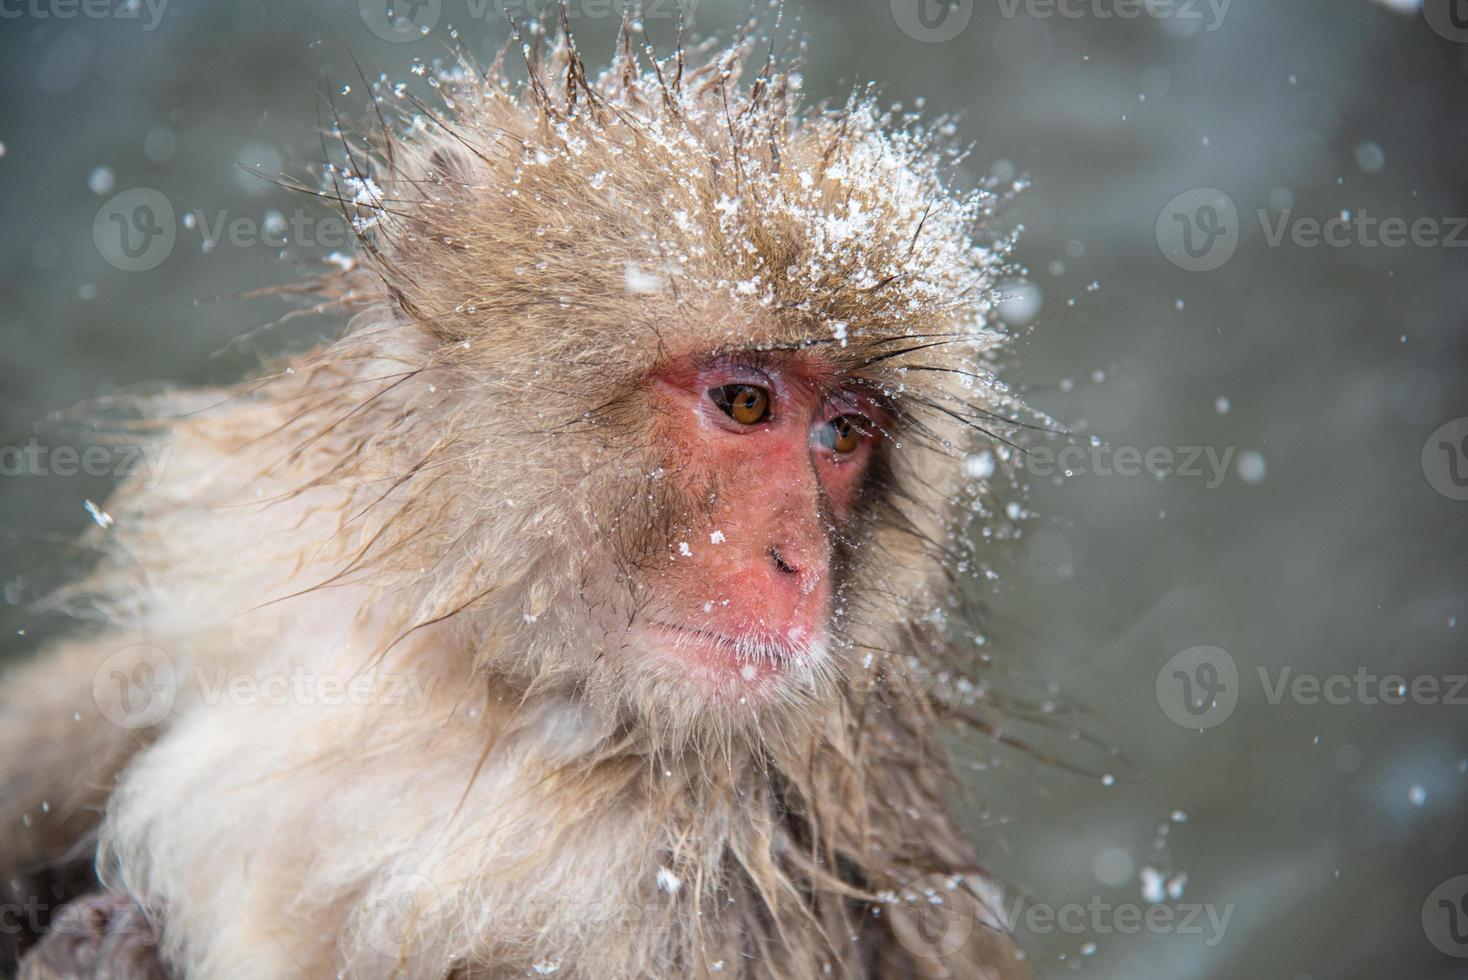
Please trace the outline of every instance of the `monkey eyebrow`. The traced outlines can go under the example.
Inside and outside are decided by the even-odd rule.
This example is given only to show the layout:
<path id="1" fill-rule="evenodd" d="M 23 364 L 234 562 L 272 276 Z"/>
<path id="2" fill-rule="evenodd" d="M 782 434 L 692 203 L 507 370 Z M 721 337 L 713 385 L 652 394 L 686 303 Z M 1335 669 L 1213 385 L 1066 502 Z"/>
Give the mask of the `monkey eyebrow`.
<path id="1" fill-rule="evenodd" d="M 801 340 L 793 343 L 757 345 L 756 350 L 784 352 L 799 352 L 813 347 L 830 345 L 836 342 L 834 337 L 815 337 Z"/>
<path id="2" fill-rule="evenodd" d="M 793 342 L 763 342 L 740 347 L 730 348 L 717 352 L 718 356 L 737 358 L 742 357 L 751 357 L 756 358 L 762 355 L 777 353 L 798 353 L 818 346 L 828 346 L 836 342 L 835 337 L 812 337 Z"/>

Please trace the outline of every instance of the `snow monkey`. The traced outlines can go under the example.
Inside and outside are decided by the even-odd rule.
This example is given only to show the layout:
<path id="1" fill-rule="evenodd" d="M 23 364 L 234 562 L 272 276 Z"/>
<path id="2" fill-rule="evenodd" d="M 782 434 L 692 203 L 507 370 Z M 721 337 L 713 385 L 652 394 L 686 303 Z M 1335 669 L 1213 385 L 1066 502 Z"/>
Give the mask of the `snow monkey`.
<path id="1" fill-rule="evenodd" d="M 589 74 L 568 33 L 547 44 L 511 45 L 517 70 L 437 67 L 432 105 L 386 82 L 373 87 L 382 132 L 346 140 L 315 190 L 349 209 L 361 236 L 356 258 L 312 286 L 352 316 L 340 337 L 227 391 L 150 394 L 136 404 L 170 456 L 154 486 L 122 485 L 106 506 L 103 564 L 61 597 L 94 627 L 15 669 L 0 690 L 0 876 L 15 903 L 81 866 L 88 877 L 20 966 L 22 975 L 261 980 L 288 977 L 852 978 L 1024 976 L 1024 964 L 950 802 L 947 725 L 984 724 L 980 654 L 961 580 L 981 564 L 979 522 L 993 507 L 964 455 L 1005 440 L 1019 407 L 995 374 L 997 282 L 1009 267 L 1007 239 L 984 231 L 996 190 L 956 188 L 949 130 L 856 94 L 840 108 L 800 106 L 798 72 L 744 32 L 729 48 L 682 46 L 660 58 L 626 30 L 609 70 Z"/>

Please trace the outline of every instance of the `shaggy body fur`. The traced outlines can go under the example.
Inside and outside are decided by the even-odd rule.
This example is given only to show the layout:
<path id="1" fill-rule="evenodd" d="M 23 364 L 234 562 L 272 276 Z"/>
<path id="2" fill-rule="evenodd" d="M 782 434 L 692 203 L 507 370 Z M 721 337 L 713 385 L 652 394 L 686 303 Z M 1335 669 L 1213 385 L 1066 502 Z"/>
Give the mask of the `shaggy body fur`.
<path id="1" fill-rule="evenodd" d="M 187 978 L 563 975 L 569 977 L 1019 976 L 1014 950 L 1001 932 L 981 926 L 960 950 L 925 956 L 919 907 L 984 891 L 971 847 L 945 807 L 948 774 L 937 730 L 946 710 L 933 681 L 967 676 L 955 575 L 972 564 L 966 533 L 977 487 L 966 486 L 956 461 L 1013 409 L 984 366 L 995 336 L 984 327 L 1003 253 L 970 240 L 989 198 L 955 195 L 940 176 L 941 144 L 910 120 L 893 120 L 862 99 L 837 112 L 796 112 L 792 75 L 768 66 L 740 88 L 746 42 L 688 69 L 682 55 L 643 68 L 630 51 L 594 81 L 565 41 L 518 85 L 459 67 L 441 75 L 442 109 L 415 105 L 402 132 L 332 171 L 327 192 L 353 207 L 364 236 L 358 266 L 332 286 L 361 310 L 341 339 L 236 390 L 164 399 L 148 406 L 172 452 L 158 488 L 125 487 L 111 503 L 110 560 L 72 599 L 104 614 L 105 630 L 27 665 L 4 684 L 0 870 L 12 878 L 98 849 L 101 880 L 162 917 L 164 962 Z M 881 400 L 893 414 L 855 524 L 834 543 L 839 581 L 829 650 L 789 693 L 757 708 L 703 697 L 637 657 L 619 657 L 588 605 L 634 620 L 644 609 L 633 585 L 699 511 L 703 495 L 680 486 L 645 404 L 644 380 L 662 359 L 711 350 L 774 358 L 810 351 Z M 115 724 L 133 682 L 171 670 L 176 696 L 162 723 L 133 731 Z M 305 676 L 309 696 L 245 698 L 224 684 Z M 948 896 L 903 889 L 936 874 Z M 355 692 L 332 700 L 323 677 Z"/>

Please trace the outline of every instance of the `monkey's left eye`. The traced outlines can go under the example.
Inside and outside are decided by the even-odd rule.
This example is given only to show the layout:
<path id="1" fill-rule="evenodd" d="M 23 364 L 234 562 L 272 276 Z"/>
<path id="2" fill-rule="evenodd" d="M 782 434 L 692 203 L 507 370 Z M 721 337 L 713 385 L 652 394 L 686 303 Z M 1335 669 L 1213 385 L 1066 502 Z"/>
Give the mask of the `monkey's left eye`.
<path id="1" fill-rule="evenodd" d="M 856 450 L 867 433 L 864 426 L 868 421 L 863 415 L 847 414 L 832 419 L 819 428 L 816 440 L 824 447 L 840 455 L 846 455 Z"/>
<path id="2" fill-rule="evenodd" d="M 709 394 L 712 401 L 727 415 L 739 424 L 749 426 L 769 420 L 771 398 L 768 390 L 762 387 L 746 384 L 730 384 L 710 389 Z"/>

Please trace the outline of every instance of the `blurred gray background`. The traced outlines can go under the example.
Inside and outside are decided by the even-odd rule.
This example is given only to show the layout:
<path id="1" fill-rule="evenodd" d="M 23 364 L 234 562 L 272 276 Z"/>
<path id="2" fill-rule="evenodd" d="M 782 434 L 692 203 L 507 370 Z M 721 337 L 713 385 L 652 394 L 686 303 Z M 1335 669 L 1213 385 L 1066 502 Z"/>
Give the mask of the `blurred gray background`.
<path id="1" fill-rule="evenodd" d="M 1139 6 L 1129 0 L 789 0 L 784 24 L 809 34 L 808 98 L 842 100 L 853 85 L 877 81 L 886 100 L 962 114 L 957 133 L 974 144 L 969 177 L 1024 175 L 1033 185 L 1003 216 L 1026 227 L 1019 255 L 1029 274 L 1006 311 L 1017 338 L 1009 376 L 1037 406 L 1100 446 L 1071 477 L 1032 474 L 1023 536 L 992 554 L 990 650 L 1057 705 L 1084 705 L 1089 728 L 1127 757 L 1113 761 L 1066 739 L 1061 720 L 1046 744 L 1096 775 L 1083 776 L 981 743 L 961 749 L 976 797 L 969 815 L 990 866 L 1066 926 L 1031 915 L 1025 937 L 1041 975 L 1101 978 L 1468 978 L 1468 919 L 1436 903 L 1462 899 L 1468 866 L 1468 702 L 1383 704 L 1353 693 L 1334 704 L 1269 694 L 1281 673 L 1441 679 L 1440 702 L 1468 667 L 1468 504 L 1450 480 L 1464 429 L 1433 433 L 1468 410 L 1468 249 L 1420 240 L 1392 248 L 1370 231 L 1309 248 L 1296 221 L 1342 215 L 1426 219 L 1467 247 L 1468 183 L 1468 33 L 1436 29 L 1412 4 L 1341 0 L 1180 0 Z M 44 418 L 83 399 L 148 381 L 211 382 L 240 378 L 269 356 L 331 334 L 340 324 L 316 319 L 256 332 L 290 309 L 278 299 L 242 299 L 251 289 L 288 282 L 331 246 L 203 241 L 221 215 L 258 227 L 329 219 L 331 212 L 250 173 L 302 173 L 322 155 L 318 132 L 327 93 L 364 119 L 356 68 L 410 81 L 412 60 L 442 56 L 453 24 L 465 48 L 487 59 L 508 34 L 500 13 L 541 10 L 545 0 L 446 0 L 429 35 L 400 44 L 376 36 L 354 0 L 16 1 L 0 7 L 0 447 L 1 657 L 26 653 L 50 627 L 26 606 L 84 558 L 70 545 L 107 493 L 109 475 L 17 475 L 24 446 L 85 445 L 85 437 Z M 156 267 L 132 273 L 93 237 L 105 238 L 107 201 L 135 187 L 160 191 L 175 210 L 176 245 Z M 1175 668 L 1205 686 L 1221 660 L 1169 662 L 1199 645 L 1220 648 L 1237 671 L 1195 729 L 1176 723 Z M 1213 451 L 1187 473 L 1122 475 L 1118 448 Z M 608 54 L 617 25 L 609 0 L 569 0 L 583 53 Z M 708 0 L 695 5 L 699 30 L 727 32 L 749 6 Z M 673 3 L 648 2 L 646 35 L 666 51 Z M 1125 910 L 1172 909 L 1172 924 L 1128 930 Z"/>

